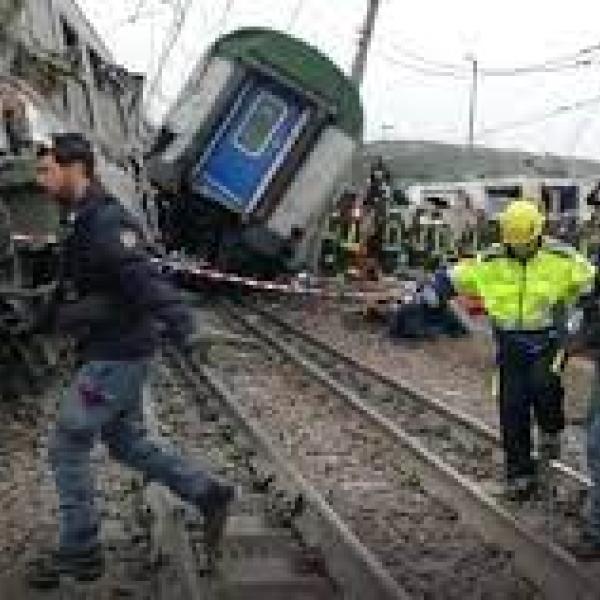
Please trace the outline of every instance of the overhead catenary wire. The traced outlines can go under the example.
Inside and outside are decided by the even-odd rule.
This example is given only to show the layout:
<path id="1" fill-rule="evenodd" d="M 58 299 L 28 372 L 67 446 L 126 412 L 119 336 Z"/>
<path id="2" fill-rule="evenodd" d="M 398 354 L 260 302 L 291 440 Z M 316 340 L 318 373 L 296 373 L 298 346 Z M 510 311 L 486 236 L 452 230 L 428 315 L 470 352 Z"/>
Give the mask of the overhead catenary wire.
<path id="1" fill-rule="evenodd" d="M 286 32 L 289 33 L 297 21 L 304 5 L 306 0 L 298 0 L 291 14 L 290 18 L 286 27 Z"/>
<path id="2" fill-rule="evenodd" d="M 471 79 L 471 75 L 467 69 L 461 72 L 454 70 L 444 69 L 440 67 L 435 67 L 427 66 L 425 63 L 421 64 L 410 62 L 410 58 L 408 54 L 404 57 L 399 55 L 393 55 L 379 48 L 374 48 L 373 53 L 378 55 L 385 60 L 402 68 L 413 71 L 422 75 L 432 77 L 451 78 L 459 80 L 467 80 Z M 548 67 L 544 70 L 529 71 L 528 74 L 557 73 L 563 73 L 567 71 L 572 71 L 593 66 L 596 63 L 591 60 L 584 60 L 573 64 L 558 66 L 552 69 Z M 488 70 L 479 68 L 478 75 L 481 78 L 500 76 L 500 72 L 493 76 Z M 507 73 L 501 76 L 507 76 Z M 524 75 L 525 71 L 520 74 Z"/>
<path id="3" fill-rule="evenodd" d="M 479 68 L 480 77 L 503 77 L 561 72 L 588 66 L 594 63 L 594 54 L 600 52 L 600 42 L 579 49 L 570 53 L 527 65 L 514 67 L 489 68 Z M 461 78 L 468 75 L 469 65 L 465 63 L 451 63 L 429 58 L 402 45 L 398 44 L 395 40 L 389 41 L 384 39 L 385 46 L 394 51 L 394 59 L 400 64 L 426 75 L 441 77 L 454 77 Z M 390 53 L 386 52 L 386 56 L 390 57 Z"/>
<path id="4" fill-rule="evenodd" d="M 447 71 L 439 69 L 435 69 L 413 64 L 404 60 L 397 56 L 394 56 L 377 48 L 373 48 L 372 52 L 390 63 L 405 69 L 413 71 L 422 75 L 433 77 L 440 77 L 451 78 L 461 80 L 467 80 L 471 78 L 471 76 L 468 72 L 460 73 L 453 71 Z"/>
<path id="5" fill-rule="evenodd" d="M 484 70 L 482 74 L 488 76 L 510 76 L 532 74 L 532 73 L 554 71 L 571 68 L 579 66 L 588 66 L 591 60 L 589 56 L 596 52 L 600 51 L 600 42 L 590 46 L 584 47 L 573 53 L 552 59 L 549 59 L 540 63 L 520 67 L 508 68 L 489 68 Z"/>
<path id="6" fill-rule="evenodd" d="M 222 14 L 215 28 L 217 32 L 217 37 L 220 37 L 223 33 L 227 25 L 227 22 L 233 8 L 235 0 L 227 0 Z"/>
<path id="7" fill-rule="evenodd" d="M 180 3 L 176 10 L 176 15 L 171 30 L 167 35 L 158 61 L 155 75 L 148 87 L 146 94 L 146 104 L 148 104 L 155 94 L 156 90 L 161 79 L 163 71 L 167 63 L 169 57 L 181 33 L 185 20 L 194 0 L 184 0 L 184 3 Z"/>
<path id="8" fill-rule="evenodd" d="M 484 129 L 479 132 L 479 136 L 488 136 L 533 125 L 558 116 L 582 109 L 588 106 L 595 104 L 600 103 L 600 93 L 598 95 L 578 101 L 569 105 L 563 105 L 546 112 L 538 114 L 528 118 L 505 123 L 492 127 Z"/>
<path id="9" fill-rule="evenodd" d="M 143 8 L 148 4 L 148 0 L 138 0 L 136 4 L 130 14 L 126 18 L 119 21 L 115 26 L 119 28 L 119 29 L 124 26 L 136 23 L 142 15 Z"/>

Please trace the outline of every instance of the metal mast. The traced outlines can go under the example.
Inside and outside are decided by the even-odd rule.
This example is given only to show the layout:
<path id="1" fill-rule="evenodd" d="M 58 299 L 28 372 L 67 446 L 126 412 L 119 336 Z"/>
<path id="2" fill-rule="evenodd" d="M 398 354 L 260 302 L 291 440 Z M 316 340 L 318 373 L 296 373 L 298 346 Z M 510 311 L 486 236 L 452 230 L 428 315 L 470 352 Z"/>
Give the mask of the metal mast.
<path id="1" fill-rule="evenodd" d="M 477 58 L 470 54 L 467 58 L 472 64 L 472 81 L 470 94 L 469 111 L 469 120 L 468 143 L 471 152 L 473 151 L 474 141 L 474 128 L 476 115 L 477 101 L 478 65 Z"/>
<path id="2" fill-rule="evenodd" d="M 369 0 L 367 13 L 363 28 L 361 29 L 357 53 L 352 67 L 351 78 L 357 87 L 361 87 L 367 60 L 369 48 L 372 40 L 377 15 L 380 5 L 380 0 Z"/>
<path id="3" fill-rule="evenodd" d="M 368 5 L 366 17 L 363 25 L 360 31 L 360 36 L 357 51 L 353 63 L 350 78 L 359 90 L 361 86 L 365 70 L 370 46 L 373 36 L 377 16 L 380 5 L 380 0 L 368 0 Z M 335 203 L 338 198 L 332 196 L 332 204 L 326 212 L 324 212 L 320 220 L 320 224 L 316 234 L 314 240 L 310 242 L 312 245 L 310 256 L 308 261 L 315 272 L 318 268 L 318 263 L 321 252 L 321 248 L 323 236 L 323 232 L 326 226 L 329 215 Z"/>

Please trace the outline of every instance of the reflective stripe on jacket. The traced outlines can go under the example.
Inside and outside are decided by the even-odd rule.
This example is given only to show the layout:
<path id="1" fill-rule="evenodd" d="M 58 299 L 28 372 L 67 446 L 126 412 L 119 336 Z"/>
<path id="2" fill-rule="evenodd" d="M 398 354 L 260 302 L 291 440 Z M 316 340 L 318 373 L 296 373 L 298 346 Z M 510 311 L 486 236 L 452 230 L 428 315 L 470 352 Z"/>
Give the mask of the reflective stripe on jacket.
<path id="1" fill-rule="evenodd" d="M 496 327 L 506 330 L 536 330 L 556 325 L 556 307 L 572 304 L 592 286 L 597 269 L 572 247 L 550 240 L 544 240 L 542 246 L 532 258 L 524 262 L 508 256 L 504 246 L 498 245 L 472 259 L 461 261 L 449 272 L 455 292 L 477 295 L 482 298 L 487 312 Z"/>

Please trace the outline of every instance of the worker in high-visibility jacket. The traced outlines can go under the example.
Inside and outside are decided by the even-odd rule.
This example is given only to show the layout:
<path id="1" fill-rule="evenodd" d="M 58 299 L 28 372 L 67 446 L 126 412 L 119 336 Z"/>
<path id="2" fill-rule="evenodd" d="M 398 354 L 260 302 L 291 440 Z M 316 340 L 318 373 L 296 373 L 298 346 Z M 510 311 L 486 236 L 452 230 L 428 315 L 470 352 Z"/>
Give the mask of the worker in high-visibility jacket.
<path id="1" fill-rule="evenodd" d="M 564 365 L 568 310 L 593 285 L 596 268 L 573 248 L 542 236 L 544 219 L 535 202 L 523 199 L 512 201 L 500 216 L 501 244 L 496 244 L 474 258 L 461 261 L 450 270 L 441 270 L 435 274 L 433 286 L 442 302 L 455 293 L 481 296 L 493 327 L 496 345 L 497 373 L 495 391 L 499 402 L 500 422 L 505 458 L 508 497 L 520 500 L 529 498 L 537 487 L 536 467 L 532 457 L 531 424 L 531 410 L 532 404 L 540 433 L 540 453 L 547 459 L 559 458 L 560 450 L 560 435 L 564 427 L 562 372 Z"/>

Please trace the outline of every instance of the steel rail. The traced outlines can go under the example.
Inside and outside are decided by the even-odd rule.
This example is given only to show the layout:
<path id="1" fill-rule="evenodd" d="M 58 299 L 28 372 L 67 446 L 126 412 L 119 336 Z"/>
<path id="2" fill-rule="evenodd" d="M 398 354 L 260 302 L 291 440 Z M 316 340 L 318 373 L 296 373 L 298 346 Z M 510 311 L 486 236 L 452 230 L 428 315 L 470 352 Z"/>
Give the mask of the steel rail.
<path id="1" fill-rule="evenodd" d="M 269 457 L 271 464 L 279 470 L 295 490 L 301 493 L 306 503 L 306 508 L 300 516 L 296 517 L 295 524 L 307 542 L 320 548 L 323 554 L 329 574 L 343 589 L 345 598 L 352 600 L 408 600 L 410 596 L 393 578 L 379 560 L 360 541 L 324 498 L 276 448 L 267 435 L 248 414 L 237 397 L 218 376 L 214 370 L 204 365 L 194 363 L 173 352 L 173 358 L 189 383 L 197 389 L 205 382 L 222 401 L 227 411 L 262 452 Z"/>
<path id="2" fill-rule="evenodd" d="M 364 399 L 335 380 L 323 369 L 265 329 L 243 315 L 237 314 L 229 303 L 230 310 L 253 334 L 262 339 L 340 397 L 409 452 L 411 458 L 418 466 L 418 471 L 425 483 L 425 487 L 457 510 L 464 522 L 471 525 L 487 542 L 499 544 L 513 553 L 515 562 L 520 571 L 540 588 L 549 600 L 598 598 L 599 585 L 577 562 L 573 556 L 559 546 L 530 530 L 488 495 L 483 492 L 479 486 L 463 476 L 389 419 L 383 416 Z"/>
<path id="3" fill-rule="evenodd" d="M 496 445 L 501 445 L 501 436 L 499 431 L 475 417 L 455 408 L 406 382 L 401 382 L 358 359 L 348 353 L 301 329 L 294 324 L 265 308 L 244 302 L 243 305 L 269 319 L 290 332 L 321 350 L 328 353 L 401 393 L 426 404 L 440 415 L 450 418 L 486 440 Z M 573 481 L 584 488 L 591 488 L 592 482 L 589 477 L 566 464 L 561 461 L 554 460 L 549 463 L 555 472 Z"/>

